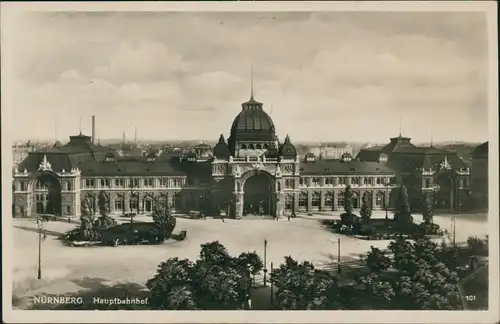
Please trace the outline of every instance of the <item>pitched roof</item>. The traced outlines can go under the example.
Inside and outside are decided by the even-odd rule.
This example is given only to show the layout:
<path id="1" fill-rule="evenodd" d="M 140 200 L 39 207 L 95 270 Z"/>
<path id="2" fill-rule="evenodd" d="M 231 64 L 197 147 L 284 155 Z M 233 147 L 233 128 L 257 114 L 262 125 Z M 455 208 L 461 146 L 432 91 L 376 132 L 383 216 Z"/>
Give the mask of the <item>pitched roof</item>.
<path id="1" fill-rule="evenodd" d="M 487 157 L 488 155 L 489 146 L 489 142 L 486 142 L 482 144 L 478 146 L 477 146 L 473 153 L 473 157 Z"/>
<path id="2" fill-rule="evenodd" d="M 381 163 L 375 162 L 348 161 L 332 160 L 325 160 L 327 159 L 301 163 L 300 170 L 301 175 L 361 175 L 384 174 L 394 174 L 395 171 Z"/>
<path id="3" fill-rule="evenodd" d="M 56 172 L 60 172 L 64 169 L 65 171 L 69 171 L 73 168 L 80 168 L 81 164 L 88 162 L 96 161 L 99 157 L 95 155 L 97 154 L 87 152 L 85 153 L 76 153 L 70 154 L 66 153 L 42 152 L 31 152 L 26 159 L 21 162 L 17 167 L 20 172 L 26 170 L 29 172 L 34 172 L 38 170 L 40 164 L 46 155 L 47 160 L 51 165 L 52 170 Z"/>
<path id="4" fill-rule="evenodd" d="M 393 169 L 402 172 L 413 172 L 421 168 L 427 170 L 431 169 L 434 170 L 438 170 L 445 159 L 453 170 L 466 169 L 466 164 L 460 159 L 456 153 L 450 152 L 443 153 L 441 150 L 436 154 L 414 154 L 398 153 L 391 155 L 391 156 L 387 165 Z"/>
<path id="5" fill-rule="evenodd" d="M 168 161 L 161 161 L 124 160 L 118 160 L 114 162 L 90 162 L 82 164 L 79 168 L 84 176 L 147 176 L 175 175 L 180 176 L 185 176 L 185 173 L 173 166 L 173 164 Z"/>

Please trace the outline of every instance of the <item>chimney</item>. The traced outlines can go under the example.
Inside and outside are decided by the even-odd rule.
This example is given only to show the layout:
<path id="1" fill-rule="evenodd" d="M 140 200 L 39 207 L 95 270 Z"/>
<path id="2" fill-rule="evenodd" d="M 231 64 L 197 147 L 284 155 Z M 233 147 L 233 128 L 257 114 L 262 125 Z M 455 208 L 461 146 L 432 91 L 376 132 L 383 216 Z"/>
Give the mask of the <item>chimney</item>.
<path id="1" fill-rule="evenodd" d="M 96 138 L 95 120 L 95 117 L 93 114 L 92 119 L 92 143 L 95 144 Z"/>

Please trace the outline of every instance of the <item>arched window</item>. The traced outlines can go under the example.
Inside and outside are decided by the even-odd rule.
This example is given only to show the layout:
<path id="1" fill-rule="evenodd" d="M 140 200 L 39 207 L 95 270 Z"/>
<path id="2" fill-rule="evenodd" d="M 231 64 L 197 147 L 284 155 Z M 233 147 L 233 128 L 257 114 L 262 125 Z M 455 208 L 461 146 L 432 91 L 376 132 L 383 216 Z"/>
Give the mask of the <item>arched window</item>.
<path id="1" fill-rule="evenodd" d="M 333 206 L 333 193 L 331 192 L 327 192 L 325 195 L 325 202 L 324 204 L 326 208 L 331 209 Z"/>
<path id="2" fill-rule="evenodd" d="M 365 192 L 364 191 L 363 197 L 362 199 L 367 201 L 368 205 L 371 207 L 372 207 L 372 196 L 371 192 L 367 192 L 369 191 Z"/>
<path id="3" fill-rule="evenodd" d="M 277 191 L 280 192 L 281 192 L 281 182 L 277 182 Z"/>
<path id="4" fill-rule="evenodd" d="M 261 150 L 262 148 L 261 144 L 256 144 L 256 148 L 257 150 Z"/>
<path id="5" fill-rule="evenodd" d="M 337 196 L 337 204 L 339 208 L 343 208 L 344 206 L 345 196 L 344 192 L 339 192 L 339 194 Z"/>
<path id="6" fill-rule="evenodd" d="M 352 204 L 354 209 L 356 209 L 360 208 L 360 198 L 359 193 L 355 192 L 353 192 L 352 195 Z"/>
<path id="7" fill-rule="evenodd" d="M 248 149 L 253 150 L 255 149 L 255 146 L 253 144 L 249 144 Z"/>
<path id="8" fill-rule="evenodd" d="M 319 192 L 314 192 L 312 195 L 312 207 L 315 208 L 319 208 L 321 204 L 321 196 Z"/>
<path id="9" fill-rule="evenodd" d="M 301 192 L 299 196 L 299 208 L 307 208 L 308 204 L 308 197 L 307 193 L 303 192 Z"/>
<path id="10" fill-rule="evenodd" d="M 269 145 L 265 144 L 264 143 L 263 148 L 264 150 L 268 150 L 269 149 Z"/>
<path id="11" fill-rule="evenodd" d="M 117 195 L 114 202 L 114 210 L 117 212 L 124 212 L 124 196 L 122 195 Z"/>
<path id="12" fill-rule="evenodd" d="M 246 150 L 247 149 L 247 145 L 245 144 L 241 144 L 241 146 L 240 146 L 242 150 Z"/>
<path id="13" fill-rule="evenodd" d="M 384 202 L 385 200 L 385 194 L 381 192 L 377 192 L 376 197 L 375 203 L 376 207 L 381 208 L 383 208 L 385 204 Z"/>

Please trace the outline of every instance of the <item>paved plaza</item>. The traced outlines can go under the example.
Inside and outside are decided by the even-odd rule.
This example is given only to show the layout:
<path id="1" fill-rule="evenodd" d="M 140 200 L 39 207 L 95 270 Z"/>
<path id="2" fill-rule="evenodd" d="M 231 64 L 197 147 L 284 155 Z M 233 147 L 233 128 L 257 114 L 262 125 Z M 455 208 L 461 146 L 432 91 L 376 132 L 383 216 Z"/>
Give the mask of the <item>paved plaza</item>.
<path id="1" fill-rule="evenodd" d="M 13 260 L 14 289 L 16 297 L 29 296 L 38 293 L 60 294 L 75 293 L 84 289 L 92 289 L 92 285 L 84 287 L 80 284 L 82 279 L 94 280 L 111 285 L 115 283 L 133 283 L 144 285 L 155 273 L 159 263 L 171 257 L 188 258 L 192 260 L 197 259 L 201 244 L 218 240 L 234 255 L 254 250 L 264 257 L 264 240 L 268 240 L 267 251 L 267 266 L 281 264 L 284 256 L 289 255 L 299 260 L 310 260 L 320 267 L 331 267 L 337 260 L 337 239 L 341 238 L 341 262 L 358 259 L 360 255 L 368 251 L 371 246 L 385 248 L 390 241 L 367 241 L 332 233 L 321 225 L 319 219 L 338 217 L 334 215 L 328 216 L 313 216 L 295 218 L 289 222 L 285 218 L 277 221 L 267 219 L 261 220 L 228 220 L 224 223 L 217 219 L 197 220 L 178 218 L 176 230 L 187 229 L 188 235 L 185 241 L 169 241 L 162 245 L 143 246 L 95 247 L 66 247 L 58 239 L 58 235 L 72 229 L 76 225 L 62 222 L 49 222 L 46 227 L 48 235 L 42 246 L 42 280 L 37 280 L 38 240 L 35 221 L 29 220 L 13 220 L 14 245 Z M 483 236 L 488 233 L 486 215 L 474 215 L 456 215 L 456 239 L 459 243 L 472 235 Z M 435 216 L 435 222 L 450 231 L 452 215 Z M 374 217 L 384 217 L 384 214 L 375 213 Z M 415 216 L 417 223 L 420 216 Z"/>

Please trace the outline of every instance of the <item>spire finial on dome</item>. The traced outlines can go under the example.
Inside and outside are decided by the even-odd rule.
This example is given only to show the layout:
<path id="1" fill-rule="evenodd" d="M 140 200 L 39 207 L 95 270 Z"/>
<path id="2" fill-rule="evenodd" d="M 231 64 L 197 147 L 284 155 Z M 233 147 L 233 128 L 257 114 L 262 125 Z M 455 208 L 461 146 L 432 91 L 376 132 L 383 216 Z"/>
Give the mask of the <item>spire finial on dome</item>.
<path id="1" fill-rule="evenodd" d="M 290 138 L 288 134 L 287 134 L 285 138 L 285 143 L 290 143 Z"/>
<path id="2" fill-rule="evenodd" d="M 253 61 L 251 64 L 251 90 L 250 99 L 253 100 L 254 98 L 254 90 L 253 73 Z"/>
<path id="3" fill-rule="evenodd" d="M 220 134 L 219 141 L 219 143 L 225 143 L 225 139 L 223 134 Z"/>

